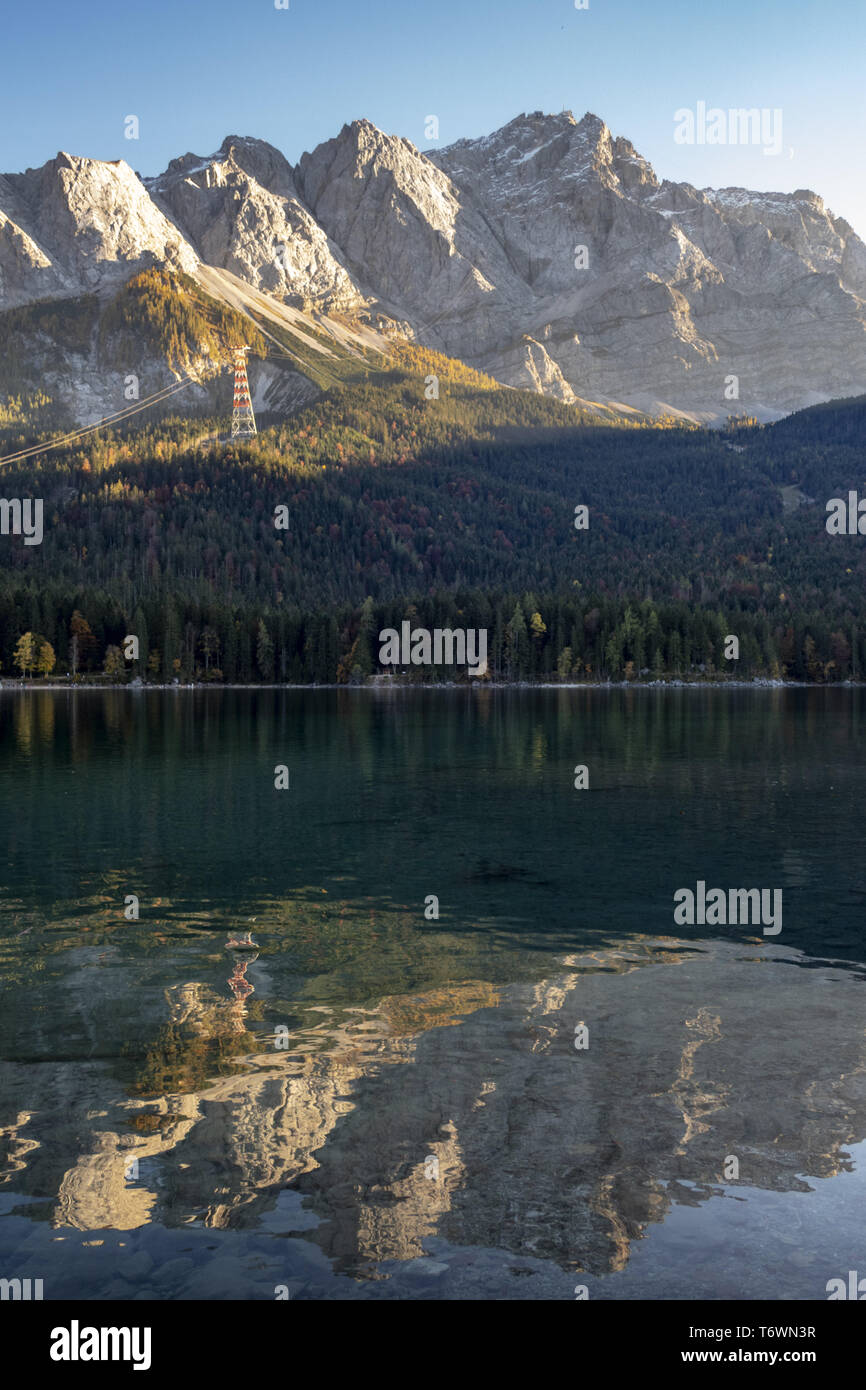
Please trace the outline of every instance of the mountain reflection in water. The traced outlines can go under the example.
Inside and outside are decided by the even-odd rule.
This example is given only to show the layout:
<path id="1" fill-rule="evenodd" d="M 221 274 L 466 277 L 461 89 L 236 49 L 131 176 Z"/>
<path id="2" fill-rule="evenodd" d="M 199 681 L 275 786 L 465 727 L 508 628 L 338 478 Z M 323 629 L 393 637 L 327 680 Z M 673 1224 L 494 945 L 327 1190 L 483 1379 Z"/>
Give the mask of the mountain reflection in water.
<path id="1" fill-rule="evenodd" d="M 280 1285 L 297 1297 L 570 1297 L 581 1282 L 597 1297 L 825 1297 L 825 1280 L 855 1268 L 861 1169 L 855 1147 L 866 1137 L 866 1046 L 853 909 L 863 882 L 843 843 L 826 881 L 834 884 L 835 951 L 806 951 L 820 839 L 843 823 L 863 784 L 847 764 L 824 769 L 838 799 L 818 796 L 820 770 L 843 708 L 709 692 L 735 705 L 713 726 L 703 694 L 684 715 L 638 708 L 656 781 L 641 781 L 628 717 L 617 694 L 581 707 L 580 737 L 607 759 L 595 807 L 564 791 L 557 819 L 549 817 L 551 759 L 571 761 L 577 728 L 562 729 L 562 691 L 493 709 L 463 704 L 463 771 L 440 756 L 458 732 L 435 706 L 452 695 L 411 696 L 427 746 L 411 777 L 418 807 L 402 796 L 404 702 L 326 721 L 303 694 L 299 732 L 278 700 L 254 721 L 240 697 L 232 715 L 210 702 L 212 762 L 198 760 L 200 726 L 175 741 L 169 775 L 161 759 L 177 706 L 130 717 L 120 745 L 139 767 L 137 833 L 102 819 L 75 878 L 77 785 L 56 789 L 77 765 L 68 696 L 58 697 L 39 756 L 20 739 L 4 833 L 13 876 L 2 901 L 3 1064 L 0 1112 L 0 1246 L 4 1274 L 46 1278 L 46 1297 L 271 1297 Z M 690 880 L 745 882 L 730 862 L 764 835 L 746 878 L 786 888 L 786 933 L 770 942 L 743 932 L 668 936 L 673 889 Z M 219 763 L 232 763 L 237 802 L 223 804 L 236 845 L 223 874 L 210 862 L 211 895 L 189 908 L 199 866 L 188 868 L 186 843 Z M 254 784 L 288 739 L 301 788 L 317 774 L 329 789 L 293 808 L 274 842 L 256 808 Z M 34 883 L 19 866 L 31 821 L 63 791 L 70 815 L 46 883 Z M 485 719 L 531 749 L 519 807 L 513 804 L 494 740 L 471 767 Z M 311 847 L 334 814 L 327 770 L 343 777 L 344 853 L 327 876 Z M 115 734 L 89 712 L 89 756 L 110 800 Z M 822 735 L 777 743 L 772 775 L 758 752 L 787 723 Z M 373 756 L 365 796 L 352 798 L 346 746 L 359 766 Z M 672 836 L 673 814 L 641 814 L 669 806 L 672 778 L 687 818 Z M 176 764 L 191 772 L 185 800 L 170 798 Z M 425 921 L 424 896 L 439 892 L 443 919 Z M 1 707 L 3 739 L 15 738 L 15 707 Z M 124 920 L 124 895 L 140 896 L 141 919 Z M 746 825 L 725 816 L 725 795 L 739 799 Z M 656 917 L 655 889 L 662 857 L 667 897 Z M 648 930 L 631 925 L 646 894 Z M 373 861 L 370 809 L 381 816 Z M 574 1046 L 579 1023 L 589 1027 L 589 1047 Z M 271 822 L 287 814 L 267 791 Z M 474 777 L 476 806 L 459 794 Z M 444 780 L 428 803 L 434 767 Z M 607 905 L 586 922 L 585 902 Z"/>

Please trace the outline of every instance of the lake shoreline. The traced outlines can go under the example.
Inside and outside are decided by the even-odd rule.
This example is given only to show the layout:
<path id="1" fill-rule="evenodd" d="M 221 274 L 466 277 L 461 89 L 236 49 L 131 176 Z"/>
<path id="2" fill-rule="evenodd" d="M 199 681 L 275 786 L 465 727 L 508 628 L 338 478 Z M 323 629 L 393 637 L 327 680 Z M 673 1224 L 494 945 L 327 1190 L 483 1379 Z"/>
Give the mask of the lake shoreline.
<path id="1" fill-rule="evenodd" d="M 90 691 L 99 692 L 128 690 L 135 693 L 150 692 L 268 690 L 340 690 L 345 691 L 430 690 L 603 690 L 765 689 L 770 690 L 811 689 L 857 689 L 866 687 L 866 681 L 853 680 L 825 683 L 755 678 L 751 680 L 721 679 L 717 680 L 591 681 L 582 682 L 498 681 L 473 683 L 461 682 L 427 682 L 392 680 L 374 680 L 363 683 L 243 683 L 179 682 L 169 684 L 154 682 L 136 684 L 132 682 L 79 684 L 33 681 L 0 682 L 0 693 L 30 693 L 35 691 L 72 692 Z"/>

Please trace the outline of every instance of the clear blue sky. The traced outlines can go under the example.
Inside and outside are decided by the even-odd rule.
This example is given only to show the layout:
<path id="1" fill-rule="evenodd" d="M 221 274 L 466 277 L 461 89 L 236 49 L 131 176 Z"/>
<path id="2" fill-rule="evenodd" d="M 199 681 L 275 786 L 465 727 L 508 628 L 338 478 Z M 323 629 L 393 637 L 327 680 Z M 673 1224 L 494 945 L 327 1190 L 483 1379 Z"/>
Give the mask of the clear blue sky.
<path id="1" fill-rule="evenodd" d="M 577 10 L 571 0 L 291 0 L 289 10 L 277 10 L 272 0 L 26 0 L 3 6 L 0 103 L 0 170 L 13 171 L 40 164 L 61 149 L 100 158 L 123 158 L 145 175 L 158 172 L 178 153 L 211 153 L 228 133 L 260 136 L 280 147 L 291 161 L 359 115 L 425 149 L 424 118 L 434 113 L 440 120 L 440 144 L 489 132 L 523 111 L 592 110 L 650 159 L 660 176 L 687 180 L 699 186 L 737 184 L 759 189 L 813 188 L 866 239 L 866 2 L 857 0 L 590 0 L 589 10 Z M 783 153 L 772 157 L 749 145 L 685 145 L 674 143 L 674 110 L 709 106 L 783 109 Z M 132 113 L 140 120 L 140 140 L 125 140 L 123 120 Z"/>

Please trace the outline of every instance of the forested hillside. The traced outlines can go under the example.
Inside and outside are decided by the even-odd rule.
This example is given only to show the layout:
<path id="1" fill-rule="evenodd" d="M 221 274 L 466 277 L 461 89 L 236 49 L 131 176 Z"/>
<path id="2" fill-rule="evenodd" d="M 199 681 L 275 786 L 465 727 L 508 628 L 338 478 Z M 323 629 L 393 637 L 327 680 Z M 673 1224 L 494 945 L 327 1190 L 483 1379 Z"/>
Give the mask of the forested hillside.
<path id="1" fill-rule="evenodd" d="M 408 351 L 394 369 L 333 390 L 295 418 L 240 446 L 200 441 L 218 422 L 175 421 L 125 435 L 106 432 L 75 448 L 4 466 L 2 496 L 45 499 L 45 536 L 39 547 L 0 536 L 0 676 L 17 676 L 16 649 L 25 632 L 44 640 L 56 657 L 55 676 L 71 670 L 70 633 L 77 670 L 84 678 L 330 681 L 358 679 L 376 669 L 379 631 L 410 617 L 418 626 L 487 627 L 493 675 L 505 678 L 632 679 L 723 674 L 835 681 L 866 671 L 864 538 L 827 535 L 825 501 L 866 485 L 862 447 L 863 399 L 805 411 L 770 427 L 742 426 L 714 432 L 640 420 L 618 426 L 549 399 L 501 388 L 447 360 Z M 0 433 L 3 454 L 25 438 L 9 415 Z M 128 633 L 140 637 L 141 657 L 130 664 L 118 651 Z M 740 661 L 724 660 L 725 635 L 740 637 Z M 587 529 L 574 528 L 577 506 L 589 508 Z M 426 399 L 430 374 L 437 376 L 439 399 Z M 430 679 L 430 668 L 414 668 L 413 677 Z"/>

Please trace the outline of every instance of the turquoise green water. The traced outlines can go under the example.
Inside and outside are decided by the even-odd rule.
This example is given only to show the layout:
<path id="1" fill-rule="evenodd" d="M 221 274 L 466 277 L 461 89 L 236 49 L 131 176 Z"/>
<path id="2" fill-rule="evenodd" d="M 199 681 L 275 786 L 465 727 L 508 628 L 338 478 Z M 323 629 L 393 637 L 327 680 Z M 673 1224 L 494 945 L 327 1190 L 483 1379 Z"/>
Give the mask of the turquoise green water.
<path id="1" fill-rule="evenodd" d="M 866 1098 L 863 983 L 865 880 L 859 826 L 865 791 L 862 690 L 0 692 L 0 1276 L 43 1278 L 46 1297 L 317 1298 L 570 1298 L 584 1285 L 592 1298 L 824 1298 L 826 1281 L 858 1267 Z M 782 889 L 783 931 L 766 937 L 759 926 L 675 927 L 673 893 L 700 880 L 709 886 Z M 575 766 L 588 767 L 589 789 L 574 789 Z M 288 768 L 288 790 L 274 788 L 276 767 Z M 249 930 L 255 951 L 227 946 Z"/>

